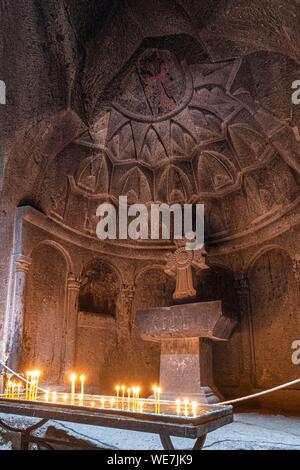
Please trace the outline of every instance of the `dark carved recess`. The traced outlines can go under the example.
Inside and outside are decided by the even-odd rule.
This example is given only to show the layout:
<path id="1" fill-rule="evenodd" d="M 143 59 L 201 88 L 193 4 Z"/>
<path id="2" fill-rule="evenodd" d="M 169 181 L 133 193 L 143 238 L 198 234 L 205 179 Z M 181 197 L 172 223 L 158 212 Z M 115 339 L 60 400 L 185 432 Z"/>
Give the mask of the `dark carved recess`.
<path id="1" fill-rule="evenodd" d="M 116 316 L 116 296 L 118 288 L 117 277 L 111 268 L 105 263 L 98 261 L 90 262 L 83 272 L 83 279 L 79 294 L 79 307 L 80 311 L 98 314 Z"/>

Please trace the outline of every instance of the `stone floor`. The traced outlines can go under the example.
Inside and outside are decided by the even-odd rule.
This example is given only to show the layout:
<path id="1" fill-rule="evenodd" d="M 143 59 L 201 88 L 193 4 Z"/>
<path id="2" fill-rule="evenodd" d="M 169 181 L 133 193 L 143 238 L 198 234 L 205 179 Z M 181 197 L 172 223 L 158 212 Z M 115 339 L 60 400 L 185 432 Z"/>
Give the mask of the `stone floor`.
<path id="1" fill-rule="evenodd" d="M 234 414 L 234 422 L 208 435 L 204 449 L 209 450 L 275 450 L 279 449 L 294 450 L 300 450 L 300 417 L 285 416 L 252 411 L 254 412 L 242 412 Z M 85 441 L 98 448 L 104 447 L 113 449 L 134 450 L 154 450 L 161 449 L 159 438 L 152 434 L 130 432 L 104 428 L 95 428 L 91 426 L 72 424 L 52 421 L 46 426 L 44 431 L 50 436 L 68 437 L 73 441 Z M 16 438 L 11 434 L 0 429 L 0 450 L 10 450 Z M 179 448 L 190 448 L 192 440 L 175 438 L 173 443 Z M 9 416 L 8 420 L 12 424 L 19 426 L 24 423 L 24 419 L 16 416 Z"/>

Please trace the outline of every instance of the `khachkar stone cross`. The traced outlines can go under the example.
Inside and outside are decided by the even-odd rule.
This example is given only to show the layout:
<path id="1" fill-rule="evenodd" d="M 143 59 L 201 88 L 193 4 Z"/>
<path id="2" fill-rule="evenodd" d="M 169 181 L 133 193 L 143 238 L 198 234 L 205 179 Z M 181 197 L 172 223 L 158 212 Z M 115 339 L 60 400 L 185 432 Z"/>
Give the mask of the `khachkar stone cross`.
<path id="1" fill-rule="evenodd" d="M 167 256 L 167 264 L 165 270 L 166 274 L 176 277 L 176 289 L 173 295 L 173 299 L 182 299 L 196 296 L 196 291 L 193 286 L 192 267 L 202 270 L 208 269 L 206 262 L 207 253 L 204 249 L 194 250 L 187 250 L 185 246 L 181 246 L 174 252 Z"/>
<path id="2" fill-rule="evenodd" d="M 182 303 L 169 307 L 153 308 L 146 310 L 138 310 L 136 314 L 136 328 L 142 339 L 161 343 L 160 370 L 160 385 L 162 389 L 162 398 L 174 400 L 180 397 L 184 397 L 204 403 L 214 403 L 219 401 L 218 392 L 214 384 L 212 366 L 212 341 L 227 341 L 230 337 L 236 324 L 235 321 L 223 315 L 222 308 L 222 300 L 208 302 Z M 205 262 L 206 254 L 204 249 L 195 251 L 187 250 L 183 247 L 179 247 L 167 260 L 166 273 L 176 277 L 176 288 L 173 299 L 189 300 L 197 295 L 192 280 L 192 267 L 199 270 L 209 269 Z"/>

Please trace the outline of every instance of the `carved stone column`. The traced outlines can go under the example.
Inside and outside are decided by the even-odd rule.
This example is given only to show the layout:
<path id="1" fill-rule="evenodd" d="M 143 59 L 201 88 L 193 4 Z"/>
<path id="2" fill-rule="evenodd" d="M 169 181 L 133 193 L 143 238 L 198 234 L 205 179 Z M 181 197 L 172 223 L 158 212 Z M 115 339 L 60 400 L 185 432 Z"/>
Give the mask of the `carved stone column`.
<path id="1" fill-rule="evenodd" d="M 299 292 L 300 290 L 300 255 L 296 255 L 293 261 L 293 270 L 297 283 Z"/>
<path id="2" fill-rule="evenodd" d="M 132 333 L 134 322 L 133 301 L 135 293 L 136 287 L 134 284 L 124 283 L 121 287 L 120 291 L 122 306 L 122 311 L 123 315 L 122 316 L 124 320 L 129 327 L 129 330 L 130 334 Z"/>
<path id="3" fill-rule="evenodd" d="M 242 362 L 241 367 L 243 372 L 241 380 L 243 387 L 250 389 L 254 383 L 254 364 L 252 350 L 252 343 L 251 339 L 252 335 L 251 312 L 249 286 L 248 279 L 243 272 L 234 273 L 234 286 L 237 293 L 240 312 L 241 338 L 241 343 L 242 353 L 241 360 Z"/>
<path id="4" fill-rule="evenodd" d="M 65 330 L 65 359 L 64 368 L 66 373 L 71 371 L 74 368 L 76 355 L 77 324 L 78 318 L 78 305 L 79 291 L 81 284 L 81 279 L 80 275 L 69 272 L 67 282 L 67 298 Z"/>
<path id="5" fill-rule="evenodd" d="M 18 371 L 20 364 L 23 334 L 24 318 L 26 283 L 27 274 L 29 271 L 31 264 L 31 258 L 28 257 L 21 254 L 15 256 L 14 264 L 15 268 L 14 273 L 14 280 L 13 293 L 12 306 L 11 329 L 8 354 L 9 354 L 8 361 L 8 365 L 14 370 Z"/>

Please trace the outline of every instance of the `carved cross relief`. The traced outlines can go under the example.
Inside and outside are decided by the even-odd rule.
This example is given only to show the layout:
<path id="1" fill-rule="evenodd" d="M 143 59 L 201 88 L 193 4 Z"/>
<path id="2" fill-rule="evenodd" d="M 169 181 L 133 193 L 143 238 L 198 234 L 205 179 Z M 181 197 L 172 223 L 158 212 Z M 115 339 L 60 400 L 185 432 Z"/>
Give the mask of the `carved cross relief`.
<path id="1" fill-rule="evenodd" d="M 170 254 L 167 258 L 167 264 L 165 268 L 165 273 L 176 278 L 176 289 L 173 295 L 174 300 L 175 299 L 191 298 L 196 296 L 196 291 L 193 286 L 192 267 L 202 270 L 210 268 L 206 264 L 206 259 L 207 253 L 204 248 L 197 250 L 187 250 L 184 246 L 180 246 L 175 252 Z"/>

